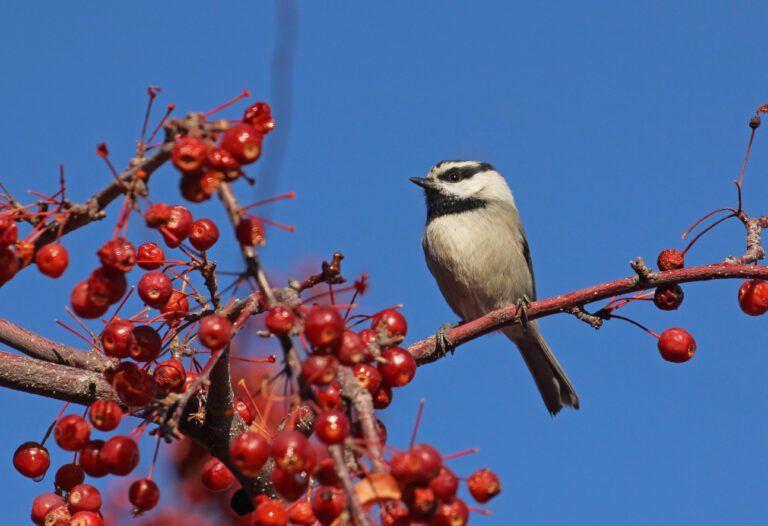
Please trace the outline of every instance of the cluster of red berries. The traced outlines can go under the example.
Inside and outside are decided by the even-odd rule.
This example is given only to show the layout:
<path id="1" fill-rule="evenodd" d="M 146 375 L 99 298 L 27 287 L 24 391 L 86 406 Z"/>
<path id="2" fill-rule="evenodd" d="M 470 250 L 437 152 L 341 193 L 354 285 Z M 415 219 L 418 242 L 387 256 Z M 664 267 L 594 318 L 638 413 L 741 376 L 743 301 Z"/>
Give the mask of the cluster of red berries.
<path id="1" fill-rule="evenodd" d="M 18 229 L 13 211 L 9 211 L 0 215 L 0 285 L 4 284 L 15 276 L 19 269 L 30 264 L 33 260 L 42 274 L 54 278 L 61 277 L 68 266 L 69 258 L 67 250 L 60 243 L 52 243 L 42 246 L 35 254 L 34 245 L 31 241 L 18 239 Z"/>

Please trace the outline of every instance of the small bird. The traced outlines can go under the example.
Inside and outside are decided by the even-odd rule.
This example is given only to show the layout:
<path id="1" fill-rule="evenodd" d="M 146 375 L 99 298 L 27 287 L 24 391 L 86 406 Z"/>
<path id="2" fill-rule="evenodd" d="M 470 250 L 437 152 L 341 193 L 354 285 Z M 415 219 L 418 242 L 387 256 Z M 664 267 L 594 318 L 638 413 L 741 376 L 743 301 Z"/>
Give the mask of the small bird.
<path id="1" fill-rule="evenodd" d="M 449 306 L 464 321 L 473 320 L 491 311 L 510 304 L 524 305 L 536 298 L 534 273 L 528 243 L 512 193 L 504 178 L 488 163 L 476 161 L 444 161 L 435 165 L 425 178 L 410 178 L 425 190 L 427 213 L 426 226 L 422 242 L 427 264 Z M 553 416 L 564 406 L 579 408 L 579 399 L 569 380 L 541 334 L 535 320 L 503 327 L 502 331 L 518 347 L 533 377 L 548 410 Z M 455 325 L 445 324 L 438 333 L 438 342 L 444 352 L 451 349 L 447 336 L 448 329 Z"/>

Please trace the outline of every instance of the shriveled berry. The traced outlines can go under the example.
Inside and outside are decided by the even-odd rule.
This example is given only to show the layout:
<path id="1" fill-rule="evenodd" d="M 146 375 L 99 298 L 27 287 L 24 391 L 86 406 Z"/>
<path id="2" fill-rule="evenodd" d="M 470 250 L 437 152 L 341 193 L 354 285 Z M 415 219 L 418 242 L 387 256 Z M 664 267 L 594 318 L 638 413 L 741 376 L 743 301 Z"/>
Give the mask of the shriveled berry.
<path id="1" fill-rule="evenodd" d="M 304 495 L 308 488 L 310 480 L 309 474 L 305 471 L 294 473 L 289 473 L 277 467 L 272 470 L 271 476 L 273 485 L 279 494 L 287 501 L 295 501 Z"/>
<path id="2" fill-rule="evenodd" d="M 467 480 L 467 485 L 470 492 L 473 497 L 477 502 L 482 504 L 487 502 L 501 492 L 501 485 L 498 477 L 495 473 L 488 469 L 480 469 L 472 474 Z"/>
<path id="3" fill-rule="evenodd" d="M 680 363 L 690 360 L 693 356 L 696 350 L 696 345 L 692 336 L 685 330 L 681 328 L 670 328 L 663 332 L 659 338 L 658 345 L 659 352 L 664 359 L 671 362 Z"/>
<path id="4" fill-rule="evenodd" d="M 241 164 L 248 164 L 257 160 L 261 154 L 262 142 L 262 134 L 258 133 L 256 129 L 249 124 L 242 123 L 232 126 L 223 133 L 221 146 L 228 152 Z"/>
<path id="5" fill-rule="evenodd" d="M 161 267 L 166 258 L 163 249 L 155 243 L 150 242 L 140 245 L 137 252 L 136 263 L 139 267 L 145 270 L 155 270 Z"/>
<path id="6" fill-rule="evenodd" d="M 416 370 L 416 362 L 410 353 L 406 350 L 399 347 L 394 347 L 383 350 L 381 357 L 387 362 L 377 363 L 378 370 L 381 374 L 382 380 L 385 384 L 391 387 L 401 387 L 409 383 L 414 377 Z"/>
<path id="7" fill-rule="evenodd" d="M 75 313 L 82 318 L 90 319 L 94 319 L 99 317 L 105 313 L 109 307 L 109 303 L 97 304 L 92 301 L 89 292 L 89 286 L 88 281 L 83 281 L 76 285 L 72 291 L 70 298 L 71 305 Z"/>
<path id="8" fill-rule="evenodd" d="M 666 271 L 680 269 L 684 267 L 684 255 L 676 249 L 666 249 L 660 253 L 657 259 L 657 265 L 660 271 Z"/>
<path id="9" fill-rule="evenodd" d="M 230 445 L 230 456 L 235 467 L 245 475 L 252 477 L 257 476 L 262 467 L 266 462 L 270 455 L 270 445 L 268 440 L 262 435 L 258 433 L 250 431 L 246 431 L 237 437 Z"/>
<path id="10" fill-rule="evenodd" d="M 125 273 L 131 270 L 135 264 L 136 258 L 136 251 L 133 245 L 125 239 L 121 238 L 117 238 L 106 242 L 98 251 L 97 254 L 103 266 L 113 270 Z"/>
<path id="11" fill-rule="evenodd" d="M 329 306 L 317 306 L 311 308 L 307 313 L 304 320 L 304 334 L 307 340 L 316 352 L 329 353 L 335 353 L 341 343 L 342 336 L 344 332 L 344 321 L 341 315 L 336 308 Z"/>
<path id="12" fill-rule="evenodd" d="M 180 205 L 176 205 L 169 208 L 169 217 L 166 223 L 159 229 L 165 242 L 169 247 L 174 248 L 180 245 L 188 236 L 191 230 L 194 219 L 192 215 L 188 209 Z"/>
<path id="13" fill-rule="evenodd" d="M 194 248 L 201 251 L 209 250 L 219 239 L 219 231 L 217 226 L 212 220 L 205 218 L 197 220 L 193 223 L 191 231 L 189 235 L 189 239 Z"/>
<path id="14" fill-rule="evenodd" d="M 684 298 L 684 294 L 682 288 L 676 284 L 657 287 L 654 293 L 653 301 L 657 308 L 667 311 L 676 310 L 682 302 Z"/>
<path id="15" fill-rule="evenodd" d="M 738 298 L 739 304 L 743 312 L 751 316 L 759 316 L 768 312 L 768 282 L 757 279 L 745 281 L 739 289 Z"/>
<path id="16" fill-rule="evenodd" d="M 202 345 L 211 350 L 220 350 L 228 345 L 232 337 L 232 332 L 233 328 L 231 323 L 226 317 L 215 314 L 211 314 L 201 319 L 199 323 L 198 337 Z"/>
<path id="17" fill-rule="evenodd" d="M 126 292 L 127 288 L 127 282 L 125 277 L 125 273 L 102 266 L 93 271 L 89 277 L 87 290 L 90 300 L 95 304 L 101 306 L 111 305 L 119 302 Z"/>
<path id="18" fill-rule="evenodd" d="M 301 373 L 302 378 L 308 383 L 312 385 L 326 385 L 333 381 L 336 377 L 338 366 L 338 362 L 334 356 L 328 355 L 311 355 L 302 362 Z"/>
<path id="19" fill-rule="evenodd" d="M 111 474 L 122 476 L 128 475 L 138 464 L 140 457 L 139 449 L 137 443 L 132 439 L 126 436 L 117 435 L 110 438 L 101 449 L 99 457 L 101 462 Z"/>
<path id="20" fill-rule="evenodd" d="M 31 511 L 31 518 L 34 523 L 39 526 L 44 526 L 46 515 L 54 509 L 65 506 L 65 502 L 62 497 L 54 493 L 42 493 L 34 499 Z"/>
<path id="21" fill-rule="evenodd" d="M 289 517 L 286 509 L 280 501 L 272 500 L 265 500 L 258 505 L 254 515 L 254 526 L 283 526 L 287 525 Z"/>
<path id="22" fill-rule="evenodd" d="M 352 369 L 353 374 L 362 387 L 364 387 L 372 396 L 380 388 L 382 381 L 381 373 L 375 368 L 362 362 L 361 364 L 355 365 Z"/>
<path id="23" fill-rule="evenodd" d="M 156 392 L 156 386 L 152 377 L 146 372 L 140 369 L 135 363 L 129 362 L 121 362 L 110 374 L 110 380 L 113 387 L 122 401 L 128 406 L 139 407 L 143 407 L 153 400 Z"/>
<path id="24" fill-rule="evenodd" d="M 346 503 L 345 497 L 343 492 L 340 488 L 325 486 L 321 486 L 315 492 L 311 502 L 312 510 L 314 515 L 323 526 L 327 526 L 333 523 L 345 509 Z"/>
<path id="25" fill-rule="evenodd" d="M 91 485 L 87 484 L 80 484 L 71 489 L 67 501 L 69 510 L 73 514 L 82 511 L 87 511 L 98 512 L 102 504 L 102 497 L 98 489 Z"/>
<path id="26" fill-rule="evenodd" d="M 49 511 L 45 517 L 44 526 L 70 526 L 73 524 L 72 519 L 72 514 L 66 506 L 58 507 Z"/>
<path id="27" fill-rule="evenodd" d="M 184 173 L 195 172 L 201 170 L 206 166 L 207 162 L 208 147 L 203 140 L 197 137 L 191 137 L 187 136 L 176 140 L 171 151 L 171 158 L 172 162 L 177 169 Z"/>
<path id="28" fill-rule="evenodd" d="M 134 329 L 134 324 L 127 320 L 116 318 L 107 323 L 100 337 L 104 353 L 108 356 L 121 359 L 128 357 L 128 347 L 130 335 Z"/>
<path id="29" fill-rule="evenodd" d="M 166 304 L 160 309 L 164 319 L 172 326 L 177 325 L 182 318 L 189 312 L 189 301 L 186 294 L 177 290 L 173 290 L 170 298 Z"/>
<path id="30" fill-rule="evenodd" d="M 328 410 L 318 415 L 315 421 L 313 429 L 315 434 L 319 440 L 326 444 L 338 444 L 343 443 L 350 433 L 350 425 L 348 420 L 343 412 L 335 410 Z"/>
<path id="31" fill-rule="evenodd" d="M 262 246 L 265 244 L 266 240 L 264 228 L 260 220 L 254 217 L 248 216 L 242 218 L 238 224 L 235 231 L 237 240 L 244 246 Z"/>
<path id="32" fill-rule="evenodd" d="M 224 491 L 230 488 L 234 481 L 234 476 L 228 468 L 217 458 L 212 458 L 201 468 L 201 480 L 204 486 L 209 490 L 213 492 L 219 492 Z"/>
<path id="33" fill-rule="evenodd" d="M 196 172 L 192 173 L 184 173 L 179 181 L 179 190 L 183 198 L 193 203 L 200 203 L 210 198 L 212 194 L 207 192 L 203 185 L 204 172 Z"/>
<path id="34" fill-rule="evenodd" d="M 80 464 L 85 472 L 87 474 L 91 477 L 98 478 L 106 476 L 109 472 L 108 468 L 103 463 L 101 460 L 101 451 L 104 445 L 104 440 L 93 440 L 80 450 L 79 457 Z"/>
<path id="35" fill-rule="evenodd" d="M 404 492 L 403 499 L 413 516 L 417 518 L 428 518 L 435 512 L 438 502 L 438 500 L 430 487 L 417 486 L 409 488 Z"/>
<path id="36" fill-rule="evenodd" d="M 387 407 L 391 404 L 393 396 L 392 390 L 387 384 L 382 384 L 378 390 L 372 396 L 374 408 L 379 410 L 388 408 Z"/>
<path id="37" fill-rule="evenodd" d="M 118 403 L 112 400 L 97 400 L 89 407 L 88 415 L 92 425 L 97 429 L 103 431 L 111 431 L 115 429 L 121 421 L 123 414 L 122 409 Z"/>
<path id="38" fill-rule="evenodd" d="M 35 255 L 35 262 L 40 272 L 45 275 L 52 278 L 57 278 L 62 275 L 68 266 L 69 262 L 68 252 L 62 244 L 55 243 L 45 245 L 39 249 Z"/>
<path id="39" fill-rule="evenodd" d="M 70 414 L 63 417 L 58 421 L 54 429 L 54 439 L 59 446 L 66 451 L 77 451 L 86 445 L 90 440 L 90 434 L 91 428 L 85 418 L 79 415 Z"/>
<path id="40" fill-rule="evenodd" d="M 392 309 L 388 309 L 375 314 L 370 328 L 375 331 L 381 344 L 385 346 L 390 346 L 399 344 L 404 340 L 407 332 L 407 323 L 405 318 L 398 310 Z"/>
<path id="41" fill-rule="evenodd" d="M 139 281 L 137 290 L 140 298 L 149 306 L 153 308 L 159 309 L 165 305 L 169 300 L 173 291 L 172 281 L 164 274 L 160 272 L 150 272 L 143 275 Z"/>
<path id="42" fill-rule="evenodd" d="M 310 451 L 311 447 L 306 437 L 298 431 L 291 430 L 287 430 L 279 433 L 274 436 L 271 447 L 271 454 L 279 468 L 288 473 L 296 474 L 305 471 L 310 472 L 314 467 L 313 456 L 315 451 Z"/>
<path id="43" fill-rule="evenodd" d="M 282 336 L 290 334 L 295 324 L 295 316 L 289 308 L 281 306 L 270 308 L 265 317 L 265 325 L 270 332 L 278 336 Z"/>
<path id="44" fill-rule="evenodd" d="M 170 218 L 170 206 L 164 203 L 155 203 L 148 208 L 144 215 L 147 226 L 151 228 L 158 228 L 166 224 Z"/>
<path id="45" fill-rule="evenodd" d="M 0 246 L 0 285 L 6 283 L 15 276 L 19 269 L 19 261 L 15 253 L 8 246 Z"/>
<path id="46" fill-rule="evenodd" d="M 140 479 L 133 482 L 129 489 L 129 500 L 138 511 L 147 511 L 155 507 L 159 500 L 160 494 L 159 489 L 156 483 L 150 479 Z"/>
<path id="47" fill-rule="evenodd" d="M 154 371 L 153 376 L 156 384 L 159 390 L 164 393 L 179 392 L 182 388 L 186 379 L 186 373 L 181 361 L 176 359 L 168 359 L 157 364 Z"/>
<path id="48" fill-rule="evenodd" d="M 84 482 L 85 472 L 81 465 L 73 463 L 61 465 L 55 474 L 55 486 L 60 491 L 69 491 L 76 486 Z"/>
<path id="49" fill-rule="evenodd" d="M 39 443 L 30 441 L 24 443 L 17 448 L 13 456 L 13 464 L 17 471 L 26 477 L 33 479 L 38 479 L 42 478 L 50 467 L 50 457 L 47 449 Z"/>
<path id="50" fill-rule="evenodd" d="M 160 354 L 162 347 L 162 340 L 157 330 L 148 325 L 141 325 L 133 329 L 129 336 L 127 348 L 129 356 L 139 362 L 146 362 L 155 360 Z"/>
<path id="51" fill-rule="evenodd" d="M 430 526 L 464 526 L 468 523 L 469 511 L 465 503 L 460 498 L 454 498 L 451 502 L 439 504 L 434 516 L 431 521 Z"/>
<path id="52" fill-rule="evenodd" d="M 273 130 L 275 126 L 275 122 L 271 114 L 271 107 L 265 102 L 256 102 L 245 110 L 243 117 L 243 121 L 253 126 L 256 131 L 264 135 Z"/>

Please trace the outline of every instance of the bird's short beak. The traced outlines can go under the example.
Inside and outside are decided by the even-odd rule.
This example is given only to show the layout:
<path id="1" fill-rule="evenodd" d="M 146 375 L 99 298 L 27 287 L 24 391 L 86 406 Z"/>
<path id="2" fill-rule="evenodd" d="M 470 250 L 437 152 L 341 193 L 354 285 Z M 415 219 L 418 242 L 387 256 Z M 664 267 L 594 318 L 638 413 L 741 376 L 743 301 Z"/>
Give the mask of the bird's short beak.
<path id="1" fill-rule="evenodd" d="M 409 180 L 420 187 L 427 189 L 432 188 L 433 184 L 428 178 L 423 178 L 413 177 Z"/>

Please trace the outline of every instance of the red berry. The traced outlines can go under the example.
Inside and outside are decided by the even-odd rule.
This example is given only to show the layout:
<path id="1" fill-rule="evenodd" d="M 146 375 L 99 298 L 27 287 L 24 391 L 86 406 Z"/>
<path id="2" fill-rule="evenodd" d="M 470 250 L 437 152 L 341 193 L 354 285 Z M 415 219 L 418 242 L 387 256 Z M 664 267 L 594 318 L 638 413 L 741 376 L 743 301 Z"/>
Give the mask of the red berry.
<path id="1" fill-rule="evenodd" d="M 155 270 L 161 267 L 166 258 L 163 249 L 156 244 L 149 242 L 151 243 L 145 243 L 139 246 L 136 260 L 136 264 L 141 268 L 145 270 Z"/>
<path id="2" fill-rule="evenodd" d="M 131 270 L 135 264 L 136 258 L 136 251 L 133 245 L 123 238 L 119 238 L 108 241 L 98 250 L 97 254 L 103 266 L 113 270 L 125 273 Z"/>
<path id="3" fill-rule="evenodd" d="M 147 511 L 155 507 L 159 500 L 160 494 L 159 489 L 156 483 L 150 479 L 140 479 L 133 482 L 129 489 L 129 500 L 138 511 Z"/>
<path id="4" fill-rule="evenodd" d="M 237 437 L 230 445 L 230 456 L 235 467 L 246 476 L 253 477 L 257 476 L 270 455 L 270 445 L 268 440 L 262 435 L 255 432 L 247 431 Z"/>
<path id="5" fill-rule="evenodd" d="M 50 457 L 47 449 L 38 443 L 30 441 L 19 446 L 16 450 L 13 456 L 13 464 L 17 471 L 26 477 L 33 479 L 41 479 L 45 474 L 50 466 Z"/>
<path id="6" fill-rule="evenodd" d="M 114 304 L 120 301 L 125 294 L 127 289 L 127 282 L 125 277 L 125 273 L 107 268 L 102 266 L 92 272 L 87 282 L 88 286 L 87 292 L 90 299 L 93 303 L 100 306 L 104 306 Z"/>
<path id="7" fill-rule="evenodd" d="M 371 329 L 374 330 L 381 344 L 385 346 L 397 345 L 403 341 L 407 332 L 407 323 L 405 317 L 398 311 L 394 309 L 387 309 L 376 314 L 372 319 Z"/>
<path id="8" fill-rule="evenodd" d="M 128 357 L 128 350 L 129 338 L 135 326 L 127 320 L 116 318 L 109 322 L 105 327 L 100 337 L 104 353 L 108 356 L 121 359 Z"/>
<path id="9" fill-rule="evenodd" d="M 382 357 L 387 363 L 379 363 L 377 366 L 382 378 L 383 383 L 392 387 L 401 387 L 409 383 L 414 377 L 416 370 L 416 363 L 413 357 L 407 350 L 397 347 L 383 350 Z"/>
<path id="10" fill-rule="evenodd" d="M 660 271 L 664 271 L 680 269 L 684 267 L 684 255 L 676 249 L 666 249 L 660 253 L 657 259 L 657 265 Z"/>
<path id="11" fill-rule="evenodd" d="M 388 435 L 386 427 L 381 421 L 377 419 L 375 423 L 376 432 L 378 436 L 379 440 L 382 445 L 386 443 Z M 361 440 L 366 440 L 365 436 L 363 432 L 362 425 L 360 421 L 356 421 L 353 425 L 352 430 L 353 435 L 356 439 Z"/>
<path id="12" fill-rule="evenodd" d="M 413 516 L 420 518 L 427 518 L 433 514 L 436 509 L 438 501 L 433 491 L 428 487 L 417 486 L 412 488 L 408 488 L 404 494 L 403 499 Z"/>
<path id="13" fill-rule="evenodd" d="M 692 358 L 696 350 L 696 345 L 694 339 L 688 332 L 681 328 L 670 328 L 663 332 L 659 338 L 658 345 L 659 352 L 664 359 L 671 362 L 680 363 L 685 362 Z"/>
<path id="14" fill-rule="evenodd" d="M 73 516 L 69 526 L 104 526 L 104 522 L 100 515 L 94 512 L 88 511 L 81 511 Z"/>
<path id="15" fill-rule="evenodd" d="M 86 445 L 90 440 L 90 434 L 91 428 L 85 418 L 79 415 L 70 414 L 63 417 L 58 421 L 54 429 L 54 439 L 59 446 L 66 451 L 77 451 Z"/>
<path id="16" fill-rule="evenodd" d="M 19 261 L 16 254 L 8 247 L 0 245 L 0 285 L 4 284 L 15 276 L 19 269 Z"/>
<path id="17" fill-rule="evenodd" d="M 91 477 L 98 478 L 106 476 L 109 472 L 107 468 L 101 460 L 101 451 L 104 445 L 104 440 L 91 440 L 85 447 L 80 450 L 79 457 L 79 462 L 86 474 L 87 474 Z"/>
<path id="18" fill-rule="evenodd" d="M 98 489 L 91 485 L 87 484 L 79 484 L 72 489 L 68 496 L 68 506 L 71 513 L 74 514 L 81 511 L 87 511 L 98 512 L 102 504 L 102 498 Z"/>
<path id="19" fill-rule="evenodd" d="M 441 503 L 438 507 L 432 520 L 429 526 L 464 526 L 467 524 L 469 511 L 465 503 L 460 498 L 456 498 L 449 503 Z"/>
<path id="20" fill-rule="evenodd" d="M 288 513 L 283 505 L 279 501 L 273 500 L 267 500 L 260 503 L 257 507 L 254 516 L 255 521 L 253 526 L 285 526 L 288 522 Z"/>
<path id="21" fill-rule="evenodd" d="M 311 504 L 314 515 L 323 526 L 327 526 L 333 523 L 336 519 L 344 510 L 346 506 L 346 502 L 343 491 L 338 488 L 325 486 L 321 486 L 315 491 Z"/>
<path id="22" fill-rule="evenodd" d="M 291 506 L 289 510 L 289 518 L 292 524 L 296 526 L 312 526 L 317 520 L 312 511 L 310 502 L 302 501 Z"/>
<path id="23" fill-rule="evenodd" d="M 275 123 L 271 115 L 271 107 L 265 102 L 257 102 L 246 109 L 242 120 L 255 128 L 257 132 L 265 135 L 274 129 Z"/>
<path id="24" fill-rule="evenodd" d="M 759 316 L 768 312 L 768 283 L 762 280 L 757 279 L 744 282 L 739 290 L 738 297 L 739 304 L 743 312 L 751 316 Z"/>
<path id="25" fill-rule="evenodd" d="M 295 324 L 295 317 L 292 311 L 286 307 L 278 306 L 270 309 L 265 316 L 265 325 L 270 332 L 278 336 L 284 336 L 290 334 Z"/>
<path id="26" fill-rule="evenodd" d="M 263 246 L 266 241 L 264 228 L 262 224 L 256 217 L 242 217 L 236 228 L 236 237 L 242 246 Z"/>
<path id="27" fill-rule="evenodd" d="M 304 495 L 308 488 L 310 479 L 306 471 L 295 473 L 289 473 L 279 468 L 274 468 L 271 474 L 272 482 L 276 490 L 285 500 L 294 501 L 298 499 Z"/>
<path id="28" fill-rule="evenodd" d="M 311 447 L 306 437 L 298 431 L 291 430 L 287 430 L 278 433 L 274 436 L 271 447 L 271 454 L 279 468 L 289 474 L 296 474 L 304 471 L 309 472 L 314 468 L 314 464 L 313 457 L 314 451 L 310 451 Z"/>
<path id="29" fill-rule="evenodd" d="M 311 355 L 302 362 L 301 375 L 308 384 L 315 385 L 326 385 L 330 383 L 335 379 L 338 368 L 338 362 L 334 356 L 327 355 Z"/>
<path id="30" fill-rule="evenodd" d="M 180 291 L 174 290 L 169 300 L 160 310 L 165 320 L 172 326 L 176 326 L 184 316 L 188 315 L 189 309 L 189 301 L 187 295 Z"/>
<path id="31" fill-rule="evenodd" d="M 111 474 L 122 476 L 128 475 L 138 464 L 140 457 L 139 449 L 137 443 L 132 439 L 126 436 L 117 435 L 110 438 L 104 445 L 101 450 L 99 457 L 101 462 Z"/>
<path id="32" fill-rule="evenodd" d="M 180 205 L 176 205 L 169 208 L 169 217 L 166 223 L 161 227 L 160 231 L 163 236 L 165 242 L 169 247 L 174 248 L 180 245 L 188 236 L 191 231 L 194 218 L 187 208 Z"/>
<path id="33" fill-rule="evenodd" d="M 0 216 L 0 248 L 6 248 L 16 244 L 18 240 L 18 228 L 15 220 L 7 215 Z"/>
<path id="34" fill-rule="evenodd" d="M 207 489 L 213 492 L 219 492 L 224 491 L 231 487 L 234 481 L 234 476 L 228 468 L 217 458 L 212 458 L 201 468 L 201 480 Z"/>
<path id="35" fill-rule="evenodd" d="M 226 317 L 215 314 L 211 314 L 201 319 L 199 324 L 198 337 L 202 345 L 213 351 L 222 349 L 228 345 L 232 337 L 233 328 L 231 323 Z"/>
<path id="36" fill-rule="evenodd" d="M 359 384 L 366 389 L 372 395 L 376 393 L 380 387 L 382 382 L 382 377 L 380 371 L 366 363 L 356 365 L 351 369 Z"/>
<path id="37" fill-rule="evenodd" d="M 262 134 L 258 133 L 256 129 L 249 124 L 242 123 L 232 126 L 223 133 L 221 146 L 228 152 L 241 164 L 248 164 L 257 160 L 261 154 L 262 140 Z"/>
<path id="38" fill-rule="evenodd" d="M 216 225 L 212 220 L 204 218 L 194 222 L 189 236 L 190 243 L 198 250 L 203 251 L 209 250 L 219 239 L 219 231 Z"/>
<path id="39" fill-rule="evenodd" d="M 72 463 L 64 464 L 57 470 L 55 477 L 55 486 L 60 491 L 70 491 L 76 486 L 83 483 L 85 475 L 85 471 L 81 465 Z"/>
<path id="40" fill-rule="evenodd" d="M 45 517 L 44 526 L 70 526 L 72 523 L 72 516 L 69 510 L 66 506 L 61 506 L 51 510 Z"/>
<path id="41" fill-rule="evenodd" d="M 304 334 L 307 340 L 316 352 L 333 353 L 339 348 L 344 330 L 344 321 L 341 315 L 336 308 L 329 306 L 317 306 L 310 309 L 306 315 L 304 321 Z"/>
<path id="42" fill-rule="evenodd" d="M 191 137 L 187 136 L 176 140 L 171 151 L 171 158 L 172 162 L 177 169 L 184 173 L 196 172 L 203 169 L 207 163 L 208 148 L 204 141 L 197 137 Z"/>
<path id="43" fill-rule="evenodd" d="M 235 410 L 238 414 L 243 420 L 247 426 L 251 426 L 250 425 L 254 419 L 254 413 L 251 409 L 250 404 L 241 398 L 236 398 L 234 402 L 234 406 Z"/>
<path id="44" fill-rule="evenodd" d="M 168 359 L 157 364 L 154 371 L 153 376 L 156 384 L 159 390 L 164 393 L 180 392 L 186 379 L 186 373 L 181 361 L 176 359 Z"/>
<path id="45" fill-rule="evenodd" d="M 221 172 L 228 181 L 235 181 L 242 173 L 240 163 L 227 151 L 222 148 L 217 148 L 209 152 L 208 159 L 210 166 Z"/>
<path id="46" fill-rule="evenodd" d="M 335 465 L 331 458 L 325 458 L 319 462 L 314 472 L 314 477 L 320 485 L 332 486 L 336 486 L 340 484 L 340 480 L 336 472 Z"/>
<path id="47" fill-rule="evenodd" d="M 57 278 L 61 276 L 68 266 L 69 262 L 68 252 L 62 245 L 56 243 L 45 245 L 39 249 L 35 255 L 35 263 L 42 274 L 52 278 Z"/>
<path id="48" fill-rule="evenodd" d="M 204 178 L 207 173 L 199 172 L 193 173 L 184 173 L 180 179 L 179 184 L 179 189 L 182 196 L 187 200 L 194 203 L 199 203 L 209 199 L 213 193 L 208 191 L 209 184 L 204 183 Z"/>
<path id="49" fill-rule="evenodd" d="M 417 444 L 411 449 L 411 453 L 417 457 L 420 463 L 420 467 L 419 482 L 426 482 L 437 476 L 440 472 L 442 465 L 442 459 L 439 453 L 431 446 L 427 444 Z"/>
<path id="50" fill-rule="evenodd" d="M 655 291 L 653 301 L 657 308 L 667 311 L 676 310 L 683 301 L 684 295 L 682 288 L 676 284 L 658 287 Z"/>
<path id="51" fill-rule="evenodd" d="M 118 403 L 112 400 L 98 400 L 89 407 L 88 415 L 92 425 L 97 429 L 103 431 L 113 431 L 119 424 L 123 415 L 122 409 Z"/>
<path id="52" fill-rule="evenodd" d="M 169 300 L 173 291 L 172 281 L 164 274 L 160 272 L 150 272 L 143 275 L 139 281 L 138 286 L 138 295 L 147 305 L 153 308 L 159 309 L 165 305 Z"/>
<path id="53" fill-rule="evenodd" d="M 131 362 L 121 362 L 110 374 L 110 380 L 113 387 L 123 402 L 127 405 L 135 407 L 142 407 L 146 405 L 155 398 L 156 386 L 152 377 L 146 372 L 138 368 L 136 364 Z"/>
<path id="54" fill-rule="evenodd" d="M 89 293 L 89 285 L 88 281 L 83 281 L 76 285 L 72 291 L 70 299 L 73 310 L 78 316 L 88 319 L 94 319 L 99 317 L 105 313 L 109 306 L 106 302 L 100 305 L 93 302 Z M 2 264 L 0 260 L 0 265 Z"/>
<path id="55" fill-rule="evenodd" d="M 488 469 L 480 469 L 471 475 L 467 480 L 467 485 L 470 492 L 473 497 L 477 502 L 482 504 L 487 502 L 501 492 L 501 485 L 497 475 Z"/>
<path id="56" fill-rule="evenodd" d="M 341 444 L 349 436 L 350 430 L 350 425 L 348 419 L 341 411 L 331 410 L 324 412 L 317 416 L 314 425 L 314 432 L 318 439 L 326 444 Z"/>
<path id="57" fill-rule="evenodd" d="M 315 387 L 314 390 L 318 403 L 323 409 L 330 410 L 342 408 L 341 387 L 338 381 L 334 380 L 323 388 Z M 320 358 L 331 358 L 329 357 L 317 357 Z"/>
<path id="58" fill-rule="evenodd" d="M 344 331 L 339 349 L 337 353 L 340 364 L 351 366 L 362 362 L 366 360 L 366 346 L 359 335 L 350 331 Z"/>
<path id="59" fill-rule="evenodd" d="M 393 395 L 392 390 L 388 385 L 382 384 L 375 394 L 372 395 L 373 403 L 375 409 L 385 409 L 391 404 Z"/>
<path id="60" fill-rule="evenodd" d="M 437 476 L 430 480 L 429 485 L 430 488 L 438 499 L 443 502 L 450 502 L 455 498 L 459 484 L 458 479 L 452 471 L 444 465 Z"/>
<path id="61" fill-rule="evenodd" d="M 170 218 L 170 206 L 164 203 L 156 203 L 149 207 L 145 213 L 145 220 L 148 227 L 153 228 L 158 228 L 166 224 Z"/>
<path id="62" fill-rule="evenodd" d="M 45 518 L 48 513 L 60 507 L 65 506 L 65 502 L 62 497 L 53 493 L 44 493 L 37 496 L 34 500 L 31 511 L 31 518 L 34 523 L 39 526 L 43 526 L 45 523 Z"/>
<path id="63" fill-rule="evenodd" d="M 139 362 L 147 362 L 155 360 L 160 354 L 162 347 L 162 340 L 158 332 L 153 328 L 147 325 L 142 325 L 135 328 L 129 335 L 127 349 L 130 357 Z"/>

